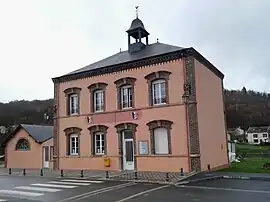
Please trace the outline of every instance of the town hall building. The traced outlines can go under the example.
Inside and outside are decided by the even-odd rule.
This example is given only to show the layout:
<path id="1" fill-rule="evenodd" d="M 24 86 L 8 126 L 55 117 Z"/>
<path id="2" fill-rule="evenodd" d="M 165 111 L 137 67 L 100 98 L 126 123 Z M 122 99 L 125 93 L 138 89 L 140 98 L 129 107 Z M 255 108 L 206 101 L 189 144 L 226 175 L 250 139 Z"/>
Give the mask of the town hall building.
<path id="1" fill-rule="evenodd" d="M 211 63 L 192 47 L 187 48 L 170 45 L 159 42 L 151 44 L 149 42 L 149 33 L 141 20 L 137 17 L 132 22 L 130 27 L 127 31 L 127 38 L 128 50 L 120 52 L 92 64 L 59 77 L 53 78 L 54 86 L 55 111 L 54 132 L 54 169 L 117 170 L 157 171 L 170 172 L 179 172 L 182 167 L 185 172 L 198 171 L 228 167 L 229 163 L 225 122 L 223 94 L 223 81 L 224 75 Z"/>

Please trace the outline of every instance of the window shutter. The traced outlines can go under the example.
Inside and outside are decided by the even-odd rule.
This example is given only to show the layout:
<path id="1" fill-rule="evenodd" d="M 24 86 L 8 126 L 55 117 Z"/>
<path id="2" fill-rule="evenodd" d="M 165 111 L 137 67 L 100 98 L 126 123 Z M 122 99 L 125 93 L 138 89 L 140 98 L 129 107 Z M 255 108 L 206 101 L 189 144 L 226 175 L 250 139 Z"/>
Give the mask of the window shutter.
<path id="1" fill-rule="evenodd" d="M 70 154 L 70 137 L 68 134 L 66 137 L 66 142 L 67 140 L 66 145 L 66 155 L 69 156 Z"/>
<path id="2" fill-rule="evenodd" d="M 78 135 L 78 155 L 80 155 L 80 135 Z"/>
<path id="3" fill-rule="evenodd" d="M 167 129 L 165 128 L 158 128 L 154 130 L 155 148 L 155 153 L 158 154 L 167 154 L 169 153 L 168 146 L 168 138 Z"/>
<path id="4" fill-rule="evenodd" d="M 120 108 L 121 110 L 122 106 L 121 99 L 122 101 L 121 94 L 121 89 L 119 86 L 117 89 L 117 104 L 119 110 Z"/>
<path id="5" fill-rule="evenodd" d="M 78 110 L 78 114 L 80 114 L 80 96 L 78 94 L 77 97 L 78 95 L 77 100 Z"/>
<path id="6" fill-rule="evenodd" d="M 148 86 L 149 102 L 149 105 L 152 106 L 153 105 L 153 101 L 152 90 L 152 82 L 150 82 Z"/>
<path id="7" fill-rule="evenodd" d="M 95 136 L 93 133 L 91 136 L 91 154 L 94 155 L 95 153 Z"/>
<path id="8" fill-rule="evenodd" d="M 67 115 L 70 115 L 70 96 L 71 95 L 67 96 L 66 101 L 66 108 L 67 112 L 66 110 Z"/>
<path id="9" fill-rule="evenodd" d="M 92 112 L 95 112 L 94 106 L 95 108 L 94 97 L 94 91 L 92 91 L 91 94 L 91 108 Z"/>
<path id="10" fill-rule="evenodd" d="M 107 155 L 107 136 L 105 132 L 104 135 L 104 155 Z"/>
<path id="11" fill-rule="evenodd" d="M 155 142 L 154 135 L 154 131 L 150 132 L 152 133 L 151 136 L 151 154 L 155 154 Z"/>

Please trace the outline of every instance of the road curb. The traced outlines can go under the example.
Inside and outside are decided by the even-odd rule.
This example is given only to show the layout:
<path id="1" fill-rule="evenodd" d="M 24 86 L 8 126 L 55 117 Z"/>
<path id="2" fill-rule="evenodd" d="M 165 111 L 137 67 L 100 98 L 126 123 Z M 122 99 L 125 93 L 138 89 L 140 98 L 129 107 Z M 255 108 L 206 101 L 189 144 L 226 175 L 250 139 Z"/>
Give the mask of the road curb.
<path id="1" fill-rule="evenodd" d="M 200 178 L 192 180 L 181 181 L 177 183 L 173 184 L 176 185 L 174 186 L 181 185 L 192 183 L 203 181 L 212 180 L 222 179 L 224 177 L 222 176 L 213 176 L 209 177 Z"/>
<path id="2" fill-rule="evenodd" d="M 266 177 L 254 176 L 229 176 L 225 175 L 221 177 L 224 179 L 229 179 L 244 180 L 251 180 L 266 181 L 270 181 L 270 177 Z"/>

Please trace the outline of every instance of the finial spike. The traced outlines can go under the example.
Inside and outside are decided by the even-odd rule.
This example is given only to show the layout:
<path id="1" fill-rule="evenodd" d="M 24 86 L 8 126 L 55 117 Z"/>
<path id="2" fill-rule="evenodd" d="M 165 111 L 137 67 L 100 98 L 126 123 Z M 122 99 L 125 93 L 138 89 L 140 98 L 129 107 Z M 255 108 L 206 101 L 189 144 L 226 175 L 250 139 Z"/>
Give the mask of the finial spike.
<path id="1" fill-rule="evenodd" d="M 139 6 L 135 6 L 136 12 L 136 18 L 138 18 L 138 12 Z"/>

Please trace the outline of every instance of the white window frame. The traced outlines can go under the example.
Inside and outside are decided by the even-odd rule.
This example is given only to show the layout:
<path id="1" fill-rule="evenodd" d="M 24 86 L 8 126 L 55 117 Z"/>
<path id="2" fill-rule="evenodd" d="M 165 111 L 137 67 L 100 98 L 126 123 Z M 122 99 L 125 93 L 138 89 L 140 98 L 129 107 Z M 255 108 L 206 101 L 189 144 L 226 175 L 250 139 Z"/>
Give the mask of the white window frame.
<path id="1" fill-rule="evenodd" d="M 154 132 L 154 145 L 153 145 L 155 148 L 155 154 L 160 155 L 168 155 L 169 153 L 169 144 L 168 129 L 163 127 L 159 127 L 161 128 L 155 128 L 153 132 Z M 161 136 L 159 135 L 161 135 L 160 133 L 163 132 L 165 133 L 163 134 L 162 135 L 163 135 L 166 137 L 162 137 L 161 142 L 158 142 L 158 137 L 157 135 Z M 165 131 L 160 131 L 160 130 L 164 130 Z M 159 134 L 158 133 L 158 129 L 159 131 Z"/>
<path id="2" fill-rule="evenodd" d="M 104 110 L 104 92 L 105 94 L 104 90 L 96 90 L 96 92 L 95 90 L 93 94 L 94 98 L 94 112 L 103 112 Z M 98 101 L 98 96 L 100 94 L 101 96 Z M 99 103 L 96 102 L 99 101 Z"/>
<path id="3" fill-rule="evenodd" d="M 70 135 L 69 140 L 69 154 L 72 155 L 79 155 L 79 146 L 80 148 L 79 141 L 79 135 L 75 134 L 71 134 L 73 135 Z M 74 141 L 75 145 L 73 149 L 72 145 L 74 139 Z"/>
<path id="4" fill-rule="evenodd" d="M 122 86 L 120 89 L 121 101 L 121 108 L 123 109 L 127 109 L 132 108 L 133 97 L 132 96 L 132 86 L 130 85 L 124 85 L 126 86 Z M 126 98 L 126 99 L 125 101 L 124 93 L 127 93 Z M 127 106 L 124 106 L 124 103 L 127 103 Z"/>
<path id="5" fill-rule="evenodd" d="M 256 133 L 252 135 L 253 139 L 255 138 L 256 140 L 258 138 L 258 134 Z M 253 136 L 256 135 L 256 137 Z"/>
<path id="6" fill-rule="evenodd" d="M 94 139 L 95 149 L 94 154 L 97 155 L 104 155 L 105 153 L 105 134 L 102 132 L 98 132 L 94 134 Z M 102 146 L 102 142 L 104 142 L 104 146 Z"/>
<path id="7" fill-rule="evenodd" d="M 69 97 L 69 114 L 71 115 L 75 115 L 79 114 L 79 95 L 77 94 L 71 94 Z"/>
<path id="8" fill-rule="evenodd" d="M 166 92 L 167 94 L 166 89 L 167 91 L 166 87 L 166 83 L 165 79 L 161 79 L 157 80 L 153 82 L 152 83 L 152 87 L 151 85 L 152 91 L 152 101 L 153 105 L 161 105 L 166 104 L 166 95 L 167 97 Z M 163 91 L 162 93 L 162 87 L 160 86 L 164 85 L 164 94 L 162 95 Z M 155 88 L 156 85 L 157 87 L 157 95 L 154 93 L 156 93 Z"/>

